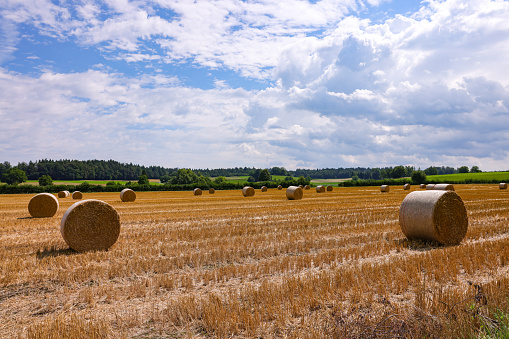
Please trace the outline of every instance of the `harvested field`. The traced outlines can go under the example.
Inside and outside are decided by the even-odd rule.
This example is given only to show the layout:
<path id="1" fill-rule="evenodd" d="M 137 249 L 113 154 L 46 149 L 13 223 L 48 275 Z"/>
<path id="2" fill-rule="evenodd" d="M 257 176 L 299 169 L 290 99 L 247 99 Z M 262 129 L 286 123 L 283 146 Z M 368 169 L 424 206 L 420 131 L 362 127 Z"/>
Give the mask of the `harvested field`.
<path id="1" fill-rule="evenodd" d="M 337 188 L 327 194 L 305 191 L 302 200 L 287 200 L 284 190 L 273 189 L 246 199 L 239 190 L 221 191 L 197 199 L 189 192 L 137 192 L 136 201 L 126 204 L 120 201 L 118 193 L 88 193 L 86 198 L 102 200 L 115 208 L 120 215 L 121 227 L 119 239 L 108 251 L 78 253 L 71 250 L 60 235 L 60 222 L 64 213 L 75 201 L 63 198 L 55 217 L 42 219 L 30 218 L 27 207 L 32 195 L 0 195 L 0 338 L 86 337 L 91 338 L 208 338 L 212 337 L 235 338 L 359 338 L 430 337 L 450 338 L 476 336 L 503 326 L 503 321 L 496 321 L 495 311 L 509 312 L 509 195 L 495 185 L 455 185 L 456 192 L 465 203 L 469 220 L 468 234 L 460 245 L 446 247 L 405 238 L 398 224 L 399 207 L 407 194 L 419 189 L 415 185 L 408 191 L 397 189 L 382 194 L 379 187 Z"/>

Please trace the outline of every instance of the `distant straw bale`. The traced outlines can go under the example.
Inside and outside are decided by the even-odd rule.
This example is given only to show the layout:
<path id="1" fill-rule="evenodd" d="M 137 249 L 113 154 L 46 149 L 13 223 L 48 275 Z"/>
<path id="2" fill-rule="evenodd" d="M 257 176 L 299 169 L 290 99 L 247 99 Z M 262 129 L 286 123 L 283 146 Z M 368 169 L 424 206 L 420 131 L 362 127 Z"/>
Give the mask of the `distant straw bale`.
<path id="1" fill-rule="evenodd" d="M 419 188 L 424 189 L 426 188 L 426 184 L 421 184 L 420 183 Z"/>
<path id="2" fill-rule="evenodd" d="M 280 190 L 284 189 L 283 188 L 282 185 L 278 185 L 277 189 Z"/>
<path id="3" fill-rule="evenodd" d="M 454 186 L 452 184 L 448 184 L 444 183 L 442 184 L 438 184 L 434 185 L 433 190 L 442 190 L 455 191 Z"/>
<path id="4" fill-rule="evenodd" d="M 83 194 L 79 191 L 74 191 L 72 194 L 72 198 L 75 200 L 79 200 L 83 198 Z"/>
<path id="5" fill-rule="evenodd" d="M 288 200 L 301 200 L 303 196 L 303 190 L 301 187 L 297 186 L 289 186 L 286 191 L 286 196 Z"/>
<path id="6" fill-rule="evenodd" d="M 118 240 L 120 232 L 120 220 L 119 215 L 115 209 L 105 202 L 93 199 L 78 201 L 70 207 L 65 213 L 62 219 L 60 227 L 61 234 L 66 243 L 73 249 L 79 252 L 107 250 Z"/>
<path id="7" fill-rule="evenodd" d="M 427 184 L 426 186 L 426 190 L 433 190 L 435 185 L 436 184 Z"/>
<path id="8" fill-rule="evenodd" d="M 325 186 L 319 185 L 316 188 L 316 192 L 318 193 L 322 193 L 326 191 L 326 190 Z"/>
<path id="9" fill-rule="evenodd" d="M 333 191 L 333 186 L 332 185 L 328 185 L 326 188 L 327 191 Z"/>
<path id="10" fill-rule="evenodd" d="M 31 216 L 35 218 L 53 217 L 56 213 L 59 207 L 59 203 L 57 198 L 53 194 L 45 193 L 41 193 L 32 197 L 28 205 L 28 210 Z"/>
<path id="11" fill-rule="evenodd" d="M 455 245 L 460 243 L 467 233 L 468 223 L 468 216 L 463 202 L 457 193 L 453 191 L 430 190 L 432 191 L 415 191 L 408 194 L 402 202 L 399 212 L 399 221 L 401 229 L 407 238 L 414 238 L 426 240 L 433 240 L 445 245 Z"/>
<path id="12" fill-rule="evenodd" d="M 247 186 L 246 186 L 242 189 L 242 193 L 244 197 L 248 197 L 253 196 L 255 195 L 255 191 L 253 187 Z"/>
<path id="13" fill-rule="evenodd" d="M 70 194 L 69 191 L 59 191 L 58 194 L 58 198 L 65 198 L 69 197 Z"/>
<path id="14" fill-rule="evenodd" d="M 305 190 L 309 190 L 310 189 L 310 185 L 305 185 L 304 188 Z"/>
<path id="15" fill-rule="evenodd" d="M 408 184 L 406 184 L 403 186 L 404 190 L 410 190 L 411 186 L 411 185 L 407 183 Z"/>
<path id="16" fill-rule="evenodd" d="M 209 190 L 209 194 L 214 194 L 215 193 L 215 189 L 214 188 L 210 188 Z"/>
<path id="17" fill-rule="evenodd" d="M 261 188 L 261 192 L 267 192 L 267 187 L 266 186 L 262 186 Z"/>
<path id="18" fill-rule="evenodd" d="M 120 197 L 121 201 L 126 202 L 132 202 L 136 200 L 136 194 L 132 189 L 126 188 L 120 192 Z"/>
<path id="19" fill-rule="evenodd" d="M 193 191 L 193 193 L 195 196 L 202 195 L 202 190 L 199 188 L 195 188 Z"/>
<path id="20" fill-rule="evenodd" d="M 304 185 L 299 185 L 300 188 L 304 189 Z"/>
<path id="21" fill-rule="evenodd" d="M 508 186 L 507 183 L 500 183 L 499 185 L 499 189 L 507 189 Z"/>
<path id="22" fill-rule="evenodd" d="M 383 192 L 389 192 L 390 190 L 390 189 L 389 185 L 381 185 L 380 189 L 382 193 Z"/>

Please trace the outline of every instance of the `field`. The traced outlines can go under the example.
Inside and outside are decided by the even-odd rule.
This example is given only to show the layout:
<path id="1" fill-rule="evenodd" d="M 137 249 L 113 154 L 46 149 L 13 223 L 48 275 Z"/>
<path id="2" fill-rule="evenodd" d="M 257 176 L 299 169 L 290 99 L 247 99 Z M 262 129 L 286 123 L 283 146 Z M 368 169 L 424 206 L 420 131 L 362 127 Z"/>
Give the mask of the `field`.
<path id="1" fill-rule="evenodd" d="M 100 199 L 112 205 L 120 214 L 122 227 L 119 241 L 107 252 L 77 253 L 69 249 L 59 233 L 60 221 L 67 208 L 73 204 L 72 199 L 59 199 L 60 207 L 55 218 L 31 219 L 26 208 L 31 195 L 0 195 L 0 338 L 371 338 L 444 338 L 475 337 L 508 331 L 509 295 L 509 190 L 498 190 L 498 185 L 455 185 L 456 190 L 466 204 L 470 229 L 461 245 L 446 247 L 404 238 L 398 223 L 399 206 L 408 192 L 396 186 L 388 193 L 380 193 L 379 187 L 334 188 L 332 192 L 320 193 L 307 189 L 301 201 L 286 201 L 284 190 L 270 189 L 264 193 L 257 189 L 254 197 L 243 198 L 240 191 L 221 191 L 196 197 L 190 192 L 138 192 L 136 202 L 122 204 L 117 193 L 88 193 L 83 198 Z"/>
<path id="2" fill-rule="evenodd" d="M 478 180 L 497 180 L 501 182 L 509 181 L 509 172 L 482 172 L 478 173 L 463 173 L 440 175 L 430 175 L 426 177 L 429 182 L 434 182 L 434 181 L 438 182 L 455 181 L 467 180 L 471 179 Z"/>

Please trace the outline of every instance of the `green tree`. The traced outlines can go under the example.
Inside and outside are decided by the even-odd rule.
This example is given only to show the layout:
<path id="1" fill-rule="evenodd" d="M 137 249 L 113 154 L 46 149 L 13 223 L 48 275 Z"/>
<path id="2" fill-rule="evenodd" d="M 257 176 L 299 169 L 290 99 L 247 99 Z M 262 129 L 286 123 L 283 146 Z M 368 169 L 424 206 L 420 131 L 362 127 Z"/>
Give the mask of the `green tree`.
<path id="1" fill-rule="evenodd" d="M 171 183 L 174 184 L 189 184 L 196 183 L 198 179 L 198 176 L 190 169 L 182 168 L 177 171 L 176 175 L 172 178 Z"/>
<path id="2" fill-rule="evenodd" d="M 249 176 L 247 180 L 249 182 L 255 182 L 256 180 L 253 176 Z"/>
<path id="3" fill-rule="evenodd" d="M 472 166 L 472 168 L 470 170 L 471 173 L 478 173 L 482 172 L 479 168 L 478 166 Z"/>
<path id="4" fill-rule="evenodd" d="M 218 184 L 222 184 L 227 182 L 226 178 L 223 176 L 218 176 L 218 177 L 214 179 L 214 183 Z"/>
<path id="5" fill-rule="evenodd" d="M 425 174 L 428 175 L 437 175 L 438 173 L 438 169 L 435 167 L 431 166 L 424 170 Z"/>
<path id="6" fill-rule="evenodd" d="M 392 178 L 400 178 L 404 176 L 406 172 L 405 167 L 403 166 L 396 166 L 392 171 Z"/>
<path id="7" fill-rule="evenodd" d="M 458 173 L 467 173 L 469 172 L 469 168 L 466 166 L 462 166 L 458 168 Z"/>
<path id="8" fill-rule="evenodd" d="M 293 179 L 293 177 L 291 176 L 286 176 L 284 180 L 287 181 L 292 181 Z"/>
<path id="9" fill-rule="evenodd" d="M 262 171 L 261 169 L 258 179 L 258 181 L 271 181 L 272 178 L 270 173 L 268 169 L 263 169 Z"/>
<path id="10" fill-rule="evenodd" d="M 39 185 L 42 186 L 46 186 L 53 185 L 53 181 L 51 177 L 52 176 L 46 175 L 42 175 L 42 176 L 38 178 Z"/>
<path id="11" fill-rule="evenodd" d="M 411 178 L 413 184 L 418 184 L 425 183 L 426 181 L 426 175 L 425 171 L 419 170 L 417 170 L 412 173 Z"/>
<path id="12" fill-rule="evenodd" d="M 27 177 L 25 172 L 22 170 L 15 167 L 13 167 L 3 173 L 1 181 L 7 183 L 7 184 L 16 185 L 20 183 L 25 182 L 27 181 Z"/>
<path id="13" fill-rule="evenodd" d="M 139 176 L 138 183 L 140 185 L 147 185 L 151 184 L 149 182 L 148 176 L 143 174 Z"/>

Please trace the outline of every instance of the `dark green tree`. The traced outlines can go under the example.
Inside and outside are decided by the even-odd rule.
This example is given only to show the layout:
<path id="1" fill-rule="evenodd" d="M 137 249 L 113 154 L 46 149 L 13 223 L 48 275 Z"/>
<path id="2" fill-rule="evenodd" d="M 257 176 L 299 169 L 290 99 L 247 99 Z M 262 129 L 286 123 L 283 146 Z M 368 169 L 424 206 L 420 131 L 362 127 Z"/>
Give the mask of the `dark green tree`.
<path id="1" fill-rule="evenodd" d="M 472 168 L 470 170 L 471 173 L 478 173 L 482 172 L 479 168 L 478 166 L 472 166 Z"/>
<path id="2" fill-rule="evenodd" d="M 222 184 L 227 182 L 226 178 L 223 176 L 218 176 L 218 177 L 214 179 L 214 183 L 218 184 Z"/>
<path id="3" fill-rule="evenodd" d="M 46 175 L 42 175 L 42 176 L 38 178 L 39 185 L 42 186 L 48 186 L 53 185 L 53 181 L 51 177 L 52 176 Z"/>
<path id="4" fill-rule="evenodd" d="M 419 170 L 417 170 L 412 173 L 411 178 L 413 184 L 418 184 L 425 183 L 426 181 L 426 175 L 425 171 Z"/>
<path id="5" fill-rule="evenodd" d="M 286 176 L 284 180 L 287 181 L 292 181 L 293 179 L 293 177 L 291 176 Z"/>
<path id="6" fill-rule="evenodd" d="M 22 170 L 15 167 L 13 167 L 3 173 L 1 181 L 11 185 L 16 185 L 27 181 L 27 177 L 26 173 Z"/>
<path id="7" fill-rule="evenodd" d="M 424 170 L 425 174 L 428 175 L 437 175 L 438 173 L 438 169 L 435 167 L 431 166 Z"/>
<path id="8" fill-rule="evenodd" d="M 405 167 L 403 166 L 396 166 L 392 171 L 392 178 L 400 178 L 404 176 L 406 172 Z"/>
<path id="9" fill-rule="evenodd" d="M 271 181 L 272 178 L 270 173 L 268 169 L 263 169 L 262 171 L 261 169 L 258 179 L 258 181 Z"/>
<path id="10" fill-rule="evenodd" d="M 176 175 L 172 178 L 171 183 L 174 184 L 188 184 L 195 183 L 198 181 L 198 177 L 191 169 L 187 169 L 183 168 L 177 171 Z"/>
<path id="11" fill-rule="evenodd" d="M 458 168 L 458 173 L 467 173 L 469 172 L 469 168 L 466 166 L 462 166 Z"/>
<path id="12" fill-rule="evenodd" d="M 249 182 L 255 182 L 256 180 L 253 176 L 249 176 L 247 180 Z"/>
<path id="13" fill-rule="evenodd" d="M 138 183 L 140 185 L 147 185 L 151 184 L 149 182 L 148 176 L 143 174 L 139 176 Z"/>

